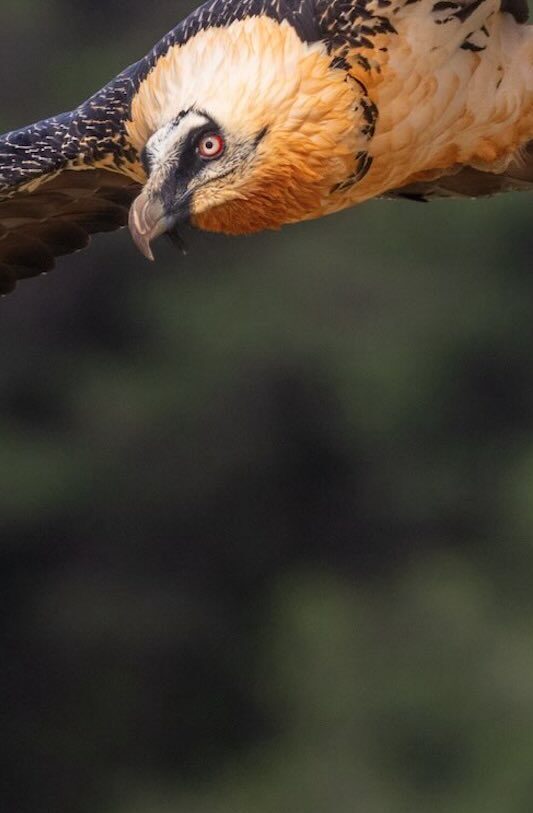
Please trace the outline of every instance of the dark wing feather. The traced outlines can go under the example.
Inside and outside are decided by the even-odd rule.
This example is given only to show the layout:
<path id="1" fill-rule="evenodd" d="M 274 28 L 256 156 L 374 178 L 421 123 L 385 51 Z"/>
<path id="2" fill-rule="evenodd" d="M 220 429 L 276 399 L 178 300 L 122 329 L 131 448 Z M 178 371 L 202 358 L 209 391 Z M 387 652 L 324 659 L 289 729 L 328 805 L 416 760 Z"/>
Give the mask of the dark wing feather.
<path id="1" fill-rule="evenodd" d="M 126 176 L 105 170 L 81 171 L 65 170 L 42 183 L 35 190 L 20 190 L 12 197 L 0 201 L 0 295 L 10 292 L 19 280 L 52 270 L 55 264 L 55 258 L 84 248 L 88 245 L 91 234 L 118 229 L 127 224 L 129 206 L 139 190 L 139 186 Z"/>
<path id="2" fill-rule="evenodd" d="M 387 193 L 384 197 L 393 198 L 404 198 L 416 200 L 428 200 L 433 198 L 454 197 L 465 197 L 469 198 L 491 196 L 502 192 L 519 191 L 533 191 L 533 141 L 523 151 L 522 158 L 510 164 L 504 173 L 499 174 L 481 171 L 470 167 L 458 167 L 456 172 L 451 172 L 430 181 L 417 182 Z"/>
<path id="3" fill-rule="evenodd" d="M 117 229 L 126 224 L 129 205 L 139 191 L 142 172 L 137 155 L 129 143 L 125 127 L 142 63 L 137 63 L 76 110 L 7 134 L 0 137 L 0 293 L 11 292 L 18 280 L 51 270 L 57 257 L 81 249 L 87 245 L 91 234 Z"/>

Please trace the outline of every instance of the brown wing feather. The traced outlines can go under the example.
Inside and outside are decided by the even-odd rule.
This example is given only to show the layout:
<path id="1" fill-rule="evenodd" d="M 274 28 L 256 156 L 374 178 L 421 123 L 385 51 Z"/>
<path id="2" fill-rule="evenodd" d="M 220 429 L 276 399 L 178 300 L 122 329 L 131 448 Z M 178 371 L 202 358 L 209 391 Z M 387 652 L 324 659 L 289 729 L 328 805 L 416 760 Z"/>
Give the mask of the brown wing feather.
<path id="1" fill-rule="evenodd" d="M 414 183 L 388 193 L 387 197 L 397 197 L 410 198 L 416 200 L 424 200 L 441 197 L 467 197 L 471 198 L 496 195 L 501 192 L 520 191 L 533 191 L 533 141 L 524 149 L 521 158 L 511 163 L 504 173 L 499 174 L 481 171 L 475 169 L 471 167 L 458 167 L 456 172 L 452 172 L 430 181 Z"/>
<path id="2" fill-rule="evenodd" d="M 0 201 L 0 294 L 8 293 L 15 287 L 17 280 L 49 271 L 54 267 L 56 257 L 71 253 L 86 247 L 93 233 L 116 230 L 127 224 L 128 210 L 132 201 L 139 192 L 140 186 L 126 176 L 106 170 L 76 171 L 66 170 L 45 181 L 33 191 L 18 191 L 13 197 Z"/>

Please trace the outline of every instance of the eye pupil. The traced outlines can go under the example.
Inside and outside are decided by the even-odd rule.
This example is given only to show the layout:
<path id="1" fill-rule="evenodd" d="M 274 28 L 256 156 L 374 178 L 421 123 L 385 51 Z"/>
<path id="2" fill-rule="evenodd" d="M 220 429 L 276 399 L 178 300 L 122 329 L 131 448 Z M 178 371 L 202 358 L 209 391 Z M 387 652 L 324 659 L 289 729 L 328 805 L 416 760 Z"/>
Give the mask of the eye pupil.
<path id="1" fill-rule="evenodd" d="M 208 136 L 205 136 L 199 143 L 197 150 L 200 156 L 207 159 L 216 158 L 220 156 L 224 150 L 225 145 L 224 140 L 221 135 L 212 135 Z"/>

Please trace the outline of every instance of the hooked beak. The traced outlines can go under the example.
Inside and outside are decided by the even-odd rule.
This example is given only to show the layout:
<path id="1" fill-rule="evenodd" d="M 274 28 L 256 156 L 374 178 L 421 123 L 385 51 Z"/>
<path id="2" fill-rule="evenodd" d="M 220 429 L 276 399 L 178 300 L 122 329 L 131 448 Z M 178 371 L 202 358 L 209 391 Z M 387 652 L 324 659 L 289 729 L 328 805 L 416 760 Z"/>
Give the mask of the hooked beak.
<path id="1" fill-rule="evenodd" d="M 151 246 L 153 240 L 172 229 L 176 225 L 177 218 L 168 215 L 161 200 L 149 196 L 147 192 L 143 191 L 132 204 L 129 215 L 129 228 L 135 244 L 142 254 L 149 260 L 153 261 L 154 257 Z"/>

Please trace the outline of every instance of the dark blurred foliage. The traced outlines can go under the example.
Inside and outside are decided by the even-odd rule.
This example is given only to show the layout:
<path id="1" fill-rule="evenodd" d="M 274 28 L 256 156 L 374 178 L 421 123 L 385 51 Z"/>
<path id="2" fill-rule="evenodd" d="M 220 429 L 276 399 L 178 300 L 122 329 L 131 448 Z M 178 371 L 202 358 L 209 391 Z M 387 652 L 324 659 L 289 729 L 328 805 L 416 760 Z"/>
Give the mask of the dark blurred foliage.
<path id="1" fill-rule="evenodd" d="M 512 196 L 488 201 L 421 204 L 378 202 L 323 220 L 240 241 L 192 233 L 186 259 L 162 243 L 153 269 L 137 256 L 126 233 L 97 238 L 88 253 L 63 260 L 54 274 L 24 284 L 0 305 L 0 496 L 2 665 L 0 670 L 3 812 L 203 813 L 360 813 L 527 813 L 533 805 L 533 299 L 531 198 Z M 2 0 L 2 130 L 71 107 L 144 52 L 187 11 L 185 2 Z"/>

